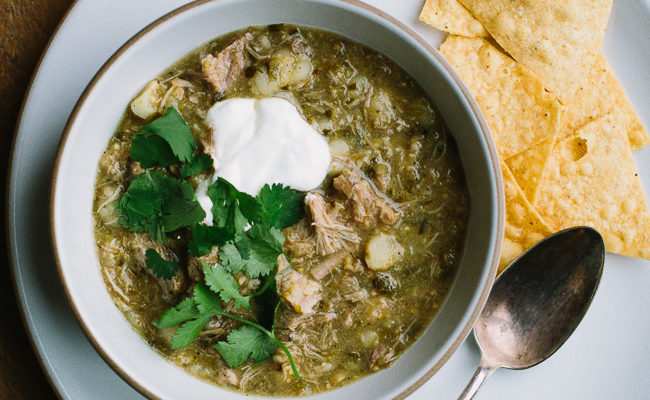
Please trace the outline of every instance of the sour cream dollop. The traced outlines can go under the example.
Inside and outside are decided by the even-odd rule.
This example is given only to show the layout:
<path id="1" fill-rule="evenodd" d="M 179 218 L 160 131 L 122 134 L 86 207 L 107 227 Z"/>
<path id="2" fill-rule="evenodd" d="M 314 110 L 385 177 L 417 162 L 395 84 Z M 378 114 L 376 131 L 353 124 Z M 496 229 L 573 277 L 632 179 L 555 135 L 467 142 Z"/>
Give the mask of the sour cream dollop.
<path id="1" fill-rule="evenodd" d="M 328 143 L 320 133 L 304 120 L 294 105 L 285 99 L 277 98 L 252 99 L 248 98 L 235 98 L 216 103 L 208 112 L 205 121 L 212 129 L 213 140 L 216 146 L 208 152 L 214 162 L 215 172 L 209 181 L 197 186 L 197 198 L 207 214 L 206 221 L 212 221 L 212 216 L 210 210 L 212 205 L 207 193 L 207 186 L 221 176 L 241 191 L 256 196 L 265 184 L 280 183 L 302 192 L 317 188 L 326 177 L 331 160 Z"/>

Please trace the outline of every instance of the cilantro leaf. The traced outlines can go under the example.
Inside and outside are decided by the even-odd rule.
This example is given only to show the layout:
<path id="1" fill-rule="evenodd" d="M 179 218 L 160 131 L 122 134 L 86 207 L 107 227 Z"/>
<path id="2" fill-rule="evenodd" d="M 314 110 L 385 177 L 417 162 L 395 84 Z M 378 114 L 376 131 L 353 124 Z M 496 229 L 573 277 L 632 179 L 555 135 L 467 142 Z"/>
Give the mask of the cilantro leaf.
<path id="1" fill-rule="evenodd" d="M 188 320 L 198 318 L 200 315 L 199 311 L 193 297 L 187 297 L 176 306 L 168 309 L 156 320 L 152 323 L 157 327 L 161 329 L 170 328 Z"/>
<path id="2" fill-rule="evenodd" d="M 182 162 L 190 162 L 193 150 L 197 147 L 196 143 L 187 124 L 173 107 L 169 107 L 166 111 L 165 115 L 142 127 L 142 131 L 134 136 L 132 140 L 129 156 L 134 160 L 139 162 L 144 169 L 158 165 L 167 166 Z M 194 168 L 199 168 L 197 173 L 203 170 L 198 165 Z M 205 163 L 205 159 L 200 162 Z"/>
<path id="3" fill-rule="evenodd" d="M 133 232 L 149 232 L 150 236 L 155 240 L 161 240 L 159 222 L 159 216 L 161 212 L 164 199 L 163 194 L 157 190 L 158 186 L 157 181 L 159 177 L 160 171 L 149 171 L 135 177 L 126 192 L 115 203 L 115 210 L 120 224 Z"/>
<path id="4" fill-rule="evenodd" d="M 232 208 L 235 204 L 236 200 L 231 194 L 230 188 L 230 184 L 222 178 L 218 178 L 214 183 L 209 186 L 207 192 L 213 204 L 211 209 L 213 216 L 213 222 L 215 226 L 226 226 L 230 217 L 232 212 Z"/>
<path id="5" fill-rule="evenodd" d="M 280 230 L 272 227 L 270 228 L 257 224 L 252 226 L 248 233 L 251 239 L 250 244 L 250 262 L 247 262 L 247 268 L 252 274 L 253 269 L 260 272 L 255 276 L 247 275 L 253 277 L 269 274 L 277 264 L 277 258 L 282 252 L 285 238 Z M 252 267 L 251 262 L 255 263 L 255 268 Z"/>
<path id="6" fill-rule="evenodd" d="M 184 348 L 194 341 L 200 332 L 210 320 L 214 316 L 209 314 L 204 314 L 193 320 L 190 320 L 182 324 L 176 331 L 172 337 L 171 342 L 171 349 L 177 349 Z"/>
<path id="7" fill-rule="evenodd" d="M 205 219 L 205 211 L 200 206 L 195 199 L 172 197 L 165 205 L 161 217 L 161 221 L 166 232 L 170 232 L 178 229 L 182 227 L 190 225 Z"/>
<path id="8" fill-rule="evenodd" d="M 245 234 L 240 234 L 235 236 L 234 243 L 241 255 L 241 258 L 245 260 L 250 259 L 251 250 L 251 239 Z"/>
<path id="9" fill-rule="evenodd" d="M 190 129 L 188 125 L 174 107 L 168 107 L 164 115 L 141 128 L 143 132 L 159 136 L 167 142 L 173 154 L 182 162 L 190 162 L 193 150 L 195 150 L 197 146 Z"/>
<path id="10" fill-rule="evenodd" d="M 221 311 L 221 298 L 202 283 L 198 283 L 194 288 L 193 297 L 199 311 L 204 314 L 211 314 L 213 315 L 220 311 Z"/>
<path id="11" fill-rule="evenodd" d="M 192 301 L 186 299 L 176 307 L 168 310 L 163 315 L 158 323 L 166 322 L 165 326 L 173 322 L 179 321 L 181 317 L 188 316 L 193 317 L 196 319 L 187 320 L 178 328 L 172 337 L 171 346 L 172 349 L 184 348 L 194 341 L 200 332 L 210 320 L 215 315 L 222 313 L 221 304 L 221 300 L 217 294 L 211 291 L 203 283 L 199 283 L 195 286 Z"/>
<path id="12" fill-rule="evenodd" d="M 191 228 L 192 238 L 188 245 L 188 249 L 189 253 L 197 257 L 210 253 L 213 246 L 223 246 L 228 240 L 232 239 L 232 234 L 231 230 L 224 227 L 210 226 L 202 224 L 196 224 Z"/>
<path id="13" fill-rule="evenodd" d="M 192 193 L 192 197 L 186 197 L 182 199 L 178 198 L 171 198 L 165 205 L 163 209 L 162 221 L 167 232 L 173 231 L 183 227 L 194 225 L 204 220 L 206 216 L 205 212 Z"/>
<path id="14" fill-rule="evenodd" d="M 230 272 L 234 274 L 239 272 L 243 269 L 245 265 L 245 261 L 243 260 L 240 252 L 233 242 L 229 242 L 220 247 L 219 253 L 219 259 L 221 264 Z"/>
<path id="15" fill-rule="evenodd" d="M 244 192 L 241 192 L 226 180 L 222 178 L 219 178 L 223 185 L 227 187 L 229 191 L 230 196 L 238 201 L 239 206 L 242 213 L 249 221 L 255 221 L 257 215 L 260 213 L 259 204 L 256 199 L 256 198 Z"/>
<path id="16" fill-rule="evenodd" d="M 277 228 L 264 226 L 265 225 L 256 224 L 250 229 L 249 234 L 252 239 L 258 242 L 263 242 L 267 249 L 273 252 L 272 258 L 275 259 L 282 253 L 285 238 L 281 230 Z"/>
<path id="17" fill-rule="evenodd" d="M 265 276 L 269 274 L 270 270 L 269 265 L 255 258 L 251 258 L 253 259 L 246 260 L 243 268 L 243 272 L 248 276 L 252 278 L 258 278 L 261 276 Z"/>
<path id="18" fill-rule="evenodd" d="M 204 218 L 205 214 L 195 197 L 192 187 L 188 183 L 165 175 L 161 170 L 151 170 L 134 177 L 128 189 L 115 204 L 116 214 L 121 225 L 133 232 L 148 232 L 152 239 L 159 241 L 164 239 L 163 234 L 185 226 L 193 225 Z"/>
<path id="19" fill-rule="evenodd" d="M 244 272 L 249 278 L 255 278 L 268 275 L 273 271 L 277 264 L 277 257 L 281 254 L 285 238 L 279 229 L 257 224 L 253 224 L 247 233 L 236 236 L 234 242 L 228 242 L 221 247 L 219 254 L 221 264 L 231 273 Z"/>
<path id="20" fill-rule="evenodd" d="M 180 175 L 184 178 L 191 176 L 196 175 L 200 173 L 204 170 L 212 168 L 213 164 L 213 159 L 207 154 L 203 153 L 199 153 L 194 155 L 189 163 L 184 163 L 180 168 Z"/>
<path id="21" fill-rule="evenodd" d="M 243 307 L 249 310 L 251 309 L 249 302 L 251 296 L 244 296 L 239 293 L 239 285 L 233 276 L 225 270 L 223 266 L 219 264 L 213 266 L 209 266 L 203 262 L 201 262 L 203 269 L 206 285 L 215 292 L 219 294 L 221 298 L 225 301 L 233 300 L 236 307 Z"/>
<path id="22" fill-rule="evenodd" d="M 261 209 L 259 221 L 270 226 L 282 229 L 295 224 L 303 218 L 304 212 L 303 199 L 304 195 L 295 192 L 288 187 L 277 183 L 270 186 L 267 184 L 263 187 L 257 197 L 257 199 Z"/>
<path id="23" fill-rule="evenodd" d="M 224 226 L 230 221 L 232 224 L 234 218 L 234 222 L 240 223 L 242 218 L 236 219 L 237 215 L 233 208 L 238 206 L 241 213 L 248 221 L 254 221 L 257 217 L 259 213 L 259 204 L 255 198 L 245 193 L 239 191 L 227 181 L 220 177 L 213 184 L 208 187 L 208 195 L 213 203 L 212 211 L 214 219 L 214 224 L 218 226 Z"/>
<path id="24" fill-rule="evenodd" d="M 248 220 L 252 222 L 256 222 L 260 220 L 261 208 L 257 198 L 251 196 L 245 193 L 241 192 L 237 192 L 237 198 L 239 202 L 239 207 L 242 213 Z"/>
<path id="25" fill-rule="evenodd" d="M 227 265 L 228 270 L 233 273 L 242 272 L 247 276 L 251 278 L 257 278 L 268 274 L 272 267 L 266 260 L 257 258 L 252 252 L 253 244 L 254 242 L 246 235 L 241 235 L 235 239 L 235 245 L 240 255 L 241 262 Z"/>
<path id="26" fill-rule="evenodd" d="M 162 258 L 156 250 L 150 248 L 146 250 L 145 254 L 146 260 L 146 267 L 152 270 L 152 271 L 156 277 L 169 280 L 171 279 L 178 273 L 179 267 L 178 263 L 172 261 L 168 261 Z"/>
<path id="27" fill-rule="evenodd" d="M 244 233 L 249 223 L 248 219 L 243 215 L 239 206 L 235 205 L 232 209 L 231 216 L 230 214 L 229 222 L 232 226 L 234 235 L 240 235 Z"/>
<path id="28" fill-rule="evenodd" d="M 256 362 L 264 361 L 271 357 L 275 351 L 277 345 L 275 341 L 260 330 L 248 325 L 244 325 L 232 331 L 228 336 L 226 341 L 221 341 L 215 344 L 215 348 L 219 351 L 228 365 L 233 368 L 237 367 L 244 363 L 249 356 Z"/>
<path id="29" fill-rule="evenodd" d="M 179 161 L 172 151 L 168 143 L 161 137 L 147 133 L 142 132 L 135 135 L 132 140 L 129 156 L 132 159 L 139 162 L 144 169 L 158 165 L 162 167 L 177 164 Z"/>

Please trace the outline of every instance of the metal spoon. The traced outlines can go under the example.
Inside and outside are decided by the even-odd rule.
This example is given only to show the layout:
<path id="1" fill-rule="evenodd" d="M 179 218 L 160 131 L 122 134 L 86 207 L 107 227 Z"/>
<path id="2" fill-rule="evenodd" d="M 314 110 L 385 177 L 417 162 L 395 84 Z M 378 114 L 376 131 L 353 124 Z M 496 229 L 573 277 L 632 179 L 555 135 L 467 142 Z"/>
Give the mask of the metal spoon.
<path id="1" fill-rule="evenodd" d="M 474 375 L 458 400 L 469 400 L 475 395 L 483 381 L 498 368 L 523 369 L 531 367 L 550 357 L 570 336 L 584 316 L 594 295 L 601 277 L 605 252 L 604 242 L 600 234 L 591 227 L 574 227 L 555 233 L 528 250 L 514 261 L 496 280 L 486 304 L 474 328 L 474 334 L 482 353 L 482 358 Z"/>

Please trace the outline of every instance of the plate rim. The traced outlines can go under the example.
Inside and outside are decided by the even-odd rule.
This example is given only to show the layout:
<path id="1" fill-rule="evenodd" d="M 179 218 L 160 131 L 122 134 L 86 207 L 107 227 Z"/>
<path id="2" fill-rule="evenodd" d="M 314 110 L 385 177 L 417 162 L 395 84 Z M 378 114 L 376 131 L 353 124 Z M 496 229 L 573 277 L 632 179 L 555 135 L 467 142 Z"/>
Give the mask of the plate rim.
<path id="1" fill-rule="evenodd" d="M 68 24 L 68 18 L 78 4 L 80 0 L 73 0 L 66 10 L 48 39 L 38 59 L 32 72 L 18 111 L 10 145 L 6 175 L 5 200 L 4 214 L 5 218 L 5 240 L 9 265 L 10 280 L 23 328 L 27 336 L 29 344 L 46 379 L 58 399 L 63 400 L 65 391 L 62 385 L 54 379 L 55 375 L 46 361 L 47 357 L 39 346 L 33 327 L 28 318 L 27 306 L 19 290 L 20 283 L 18 275 L 18 269 L 13 244 L 15 240 L 11 219 L 11 204 L 13 181 L 12 177 L 15 161 L 15 151 L 19 133 L 23 124 L 23 115 L 32 92 L 34 85 L 41 70 L 42 65 L 48 54 L 51 46 L 55 41 L 64 25 Z"/>

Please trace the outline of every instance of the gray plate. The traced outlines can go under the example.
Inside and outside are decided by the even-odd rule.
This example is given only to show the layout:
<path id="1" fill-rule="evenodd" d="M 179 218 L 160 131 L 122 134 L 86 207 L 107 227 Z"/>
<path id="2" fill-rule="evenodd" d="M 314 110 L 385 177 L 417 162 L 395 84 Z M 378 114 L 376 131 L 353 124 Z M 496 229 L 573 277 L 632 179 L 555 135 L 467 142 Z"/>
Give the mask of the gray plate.
<path id="1" fill-rule="evenodd" d="M 57 32 L 34 77 L 18 127 L 11 168 L 8 192 L 8 215 L 10 251 L 16 290 L 26 323 L 40 359 L 57 392 L 63 399 L 142 399 L 139 395 L 118 377 L 101 359 L 87 341 L 68 306 L 55 270 L 48 233 L 49 187 L 56 148 L 65 122 L 76 100 L 99 67 L 123 43 L 141 28 L 168 11 L 185 3 L 181 0 L 115 0 L 110 2 L 79 0 Z M 478 395 L 480 399 L 614 398 L 645 399 L 650 391 L 650 382 L 641 366 L 650 364 L 650 347 L 647 343 L 647 334 L 650 330 L 650 262 L 609 255 L 598 294 L 580 327 L 564 346 L 548 361 L 528 371 L 498 371 Z M 603 49 L 646 127 L 650 129 L 650 47 L 646 39 L 650 36 L 650 0 L 615 0 L 615 6 Z M 417 399 L 451 399 L 458 395 L 479 361 L 473 343 L 464 344 L 438 373 L 411 397 Z M 395 16 L 434 43 L 440 40 L 440 34 L 416 21 L 422 0 L 370 0 L 371 4 Z M 650 147 L 635 153 L 646 193 L 650 193 Z"/>

